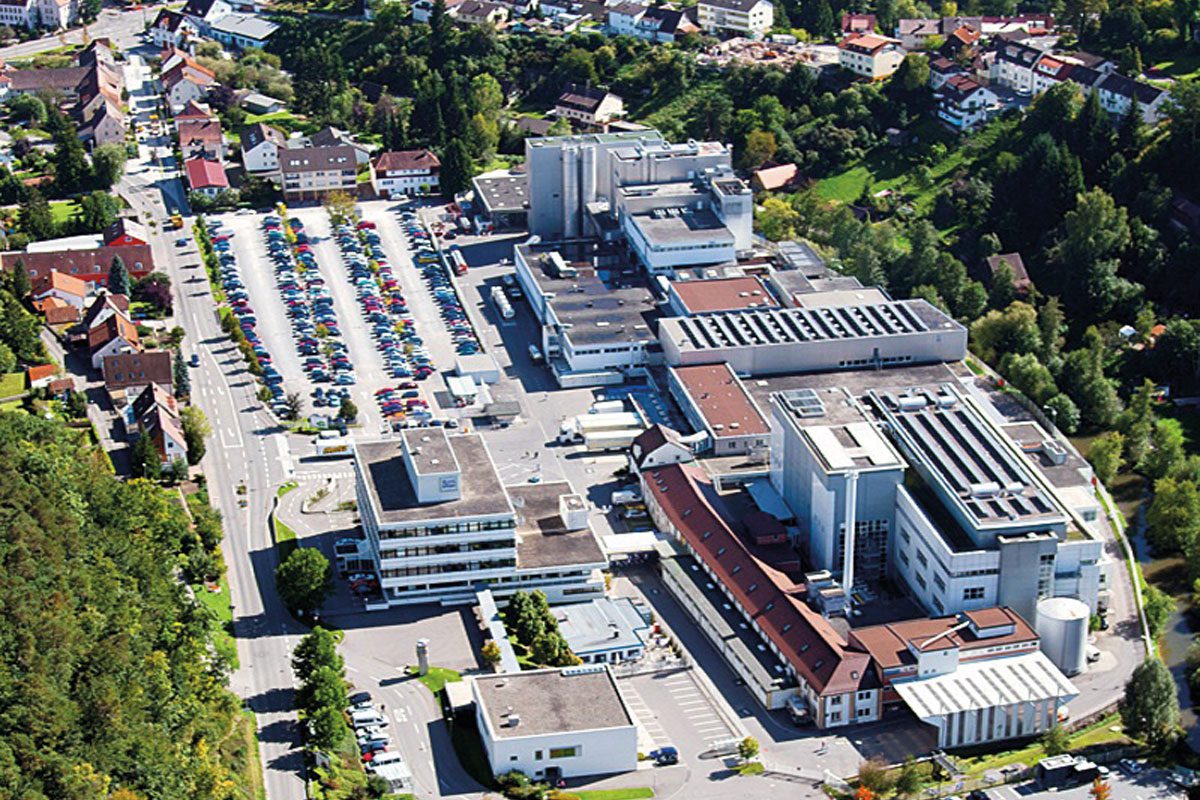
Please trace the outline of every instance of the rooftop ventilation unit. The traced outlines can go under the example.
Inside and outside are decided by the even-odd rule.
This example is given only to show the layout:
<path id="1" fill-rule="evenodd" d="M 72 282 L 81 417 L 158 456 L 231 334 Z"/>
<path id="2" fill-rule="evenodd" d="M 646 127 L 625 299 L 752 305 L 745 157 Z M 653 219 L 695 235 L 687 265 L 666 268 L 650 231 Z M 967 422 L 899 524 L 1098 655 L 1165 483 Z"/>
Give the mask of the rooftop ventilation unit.
<path id="1" fill-rule="evenodd" d="M 824 404 L 815 391 L 808 388 L 804 388 L 782 392 L 780 398 L 785 407 L 798 417 L 805 418 L 817 418 L 825 416 L 826 412 Z"/>

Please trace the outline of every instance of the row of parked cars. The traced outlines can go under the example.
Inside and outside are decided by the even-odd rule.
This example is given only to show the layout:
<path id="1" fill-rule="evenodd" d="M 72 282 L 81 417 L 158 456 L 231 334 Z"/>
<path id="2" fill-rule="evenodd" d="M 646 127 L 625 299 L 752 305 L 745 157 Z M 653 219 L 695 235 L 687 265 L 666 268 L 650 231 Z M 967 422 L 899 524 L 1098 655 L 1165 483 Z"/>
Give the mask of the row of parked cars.
<path id="1" fill-rule="evenodd" d="M 257 319 L 253 308 L 250 304 L 248 292 L 241 279 L 236 257 L 231 248 L 232 231 L 228 230 L 222 221 L 214 219 L 206 222 L 206 227 L 219 263 L 219 280 L 238 324 L 255 355 L 263 371 L 263 379 L 273 398 L 272 406 L 278 413 L 287 407 L 284 401 L 285 394 L 282 377 L 274 366 L 272 358 L 257 332 Z M 193 366 L 198 362 L 193 355 Z"/>
<path id="2" fill-rule="evenodd" d="M 456 351 L 460 355 L 471 355 L 481 351 L 480 344 L 438 253 L 433 249 L 429 233 L 425 230 L 412 211 L 403 211 L 401 215 L 401 220 L 410 244 L 415 251 L 415 263 L 422 272 L 424 279 L 440 309 L 441 315 L 447 327 Z"/>
<path id="3" fill-rule="evenodd" d="M 285 224 L 295 239 L 289 243 L 283 218 L 276 215 L 267 215 L 262 222 L 269 254 L 274 264 L 276 283 L 291 322 L 302 366 L 311 381 L 318 384 L 334 384 L 327 389 L 321 386 L 314 394 L 314 405 L 338 407 L 350 394 L 349 386 L 356 382 L 355 375 L 333 306 L 333 299 L 317 269 L 316 260 L 302 222 L 294 217 Z"/>
<path id="4" fill-rule="evenodd" d="M 354 224 L 338 224 L 334 231 L 365 317 L 377 346 L 392 377 L 423 380 L 433 372 L 432 361 L 417 330 L 402 291 L 384 252 L 374 222 L 360 221 Z"/>
<path id="5" fill-rule="evenodd" d="M 375 705 L 368 693 L 360 692 L 350 698 L 351 704 L 346 710 L 350 720 L 362 758 L 369 772 L 384 764 L 403 760 L 399 753 L 390 751 L 390 737 L 385 730 L 389 723 L 381 708 Z"/>

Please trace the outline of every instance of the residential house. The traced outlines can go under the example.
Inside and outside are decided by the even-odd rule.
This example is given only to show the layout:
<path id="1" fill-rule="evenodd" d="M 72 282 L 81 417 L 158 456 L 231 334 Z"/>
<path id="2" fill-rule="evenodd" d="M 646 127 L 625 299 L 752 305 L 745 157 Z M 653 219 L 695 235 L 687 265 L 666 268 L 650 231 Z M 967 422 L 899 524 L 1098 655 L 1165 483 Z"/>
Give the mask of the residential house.
<path id="1" fill-rule="evenodd" d="M 674 42 L 678 37 L 691 32 L 696 32 L 700 29 L 683 11 L 668 5 L 660 6 L 649 6 L 634 2 L 619 2 L 606 8 L 606 23 L 608 31 L 611 35 L 627 35 L 653 42 L 666 43 Z"/>
<path id="2" fill-rule="evenodd" d="M 70 27 L 78 22 L 80 10 L 79 0 L 38 0 L 36 7 L 37 11 L 36 16 L 41 27 L 53 30 L 62 30 Z"/>
<path id="3" fill-rule="evenodd" d="M 106 323 L 107 319 L 115 314 L 129 316 L 129 299 L 126 295 L 109 293 L 105 291 L 95 296 L 83 317 L 80 326 L 85 333 L 89 332 Z"/>
<path id="4" fill-rule="evenodd" d="M 36 14 L 36 0 L 1 0 L 0 5 L 0 24 L 13 28 L 24 28 L 32 30 L 37 24 L 39 20 Z"/>
<path id="5" fill-rule="evenodd" d="M 26 371 L 27 386 L 30 390 L 47 387 L 54 379 L 58 370 L 58 366 L 52 363 L 50 364 L 29 366 Z"/>
<path id="6" fill-rule="evenodd" d="M 229 182 L 223 166 L 220 162 L 209 160 L 205 158 L 195 158 L 185 163 L 189 191 L 197 192 L 210 198 L 214 198 L 223 192 L 229 189 Z"/>
<path id="7" fill-rule="evenodd" d="M 929 84 L 930 88 L 936 92 L 951 76 L 965 74 L 966 70 L 962 66 L 943 56 L 937 56 L 929 60 L 930 73 Z"/>
<path id="8" fill-rule="evenodd" d="M 570 120 L 574 126 L 586 129 L 603 131 L 609 122 L 624 116 L 625 110 L 622 98 L 604 89 L 574 84 L 568 84 L 557 100 L 554 111 L 556 116 Z"/>
<path id="9" fill-rule="evenodd" d="M 181 111 L 175 114 L 173 118 L 177 133 L 180 126 L 184 123 L 202 122 L 208 120 L 213 120 L 217 118 L 208 105 L 194 100 L 188 102 Z"/>
<path id="10" fill-rule="evenodd" d="M 309 136 L 300 139 L 305 147 L 324 148 L 339 146 L 347 146 L 354 149 L 356 164 L 362 166 L 369 165 L 371 158 L 371 152 L 369 147 L 356 141 L 351 134 L 332 126 L 326 126 Z M 295 147 L 299 139 L 291 139 L 289 143 Z"/>
<path id="11" fill-rule="evenodd" d="M 344 145 L 331 147 L 304 147 L 281 150 L 279 154 L 284 196 L 286 200 L 316 199 L 331 191 L 345 191 L 353 194 L 357 192 L 356 152 L 354 148 Z"/>
<path id="12" fill-rule="evenodd" d="M 961 131 L 968 130 L 987 121 L 990 115 L 1000 108 L 999 97 L 989 88 L 979 83 L 976 79 L 964 74 L 951 76 L 938 91 L 939 96 L 938 117 L 951 126 Z"/>
<path id="13" fill-rule="evenodd" d="M 911 19 L 902 19 L 898 21 L 894 33 L 906 51 L 929 49 L 931 40 L 939 39 L 944 42 L 953 32 L 962 27 L 968 27 L 978 32 L 983 28 L 982 17 L 947 17 L 945 18 Z"/>
<path id="14" fill-rule="evenodd" d="M 120 255 L 132 278 L 137 279 L 143 277 L 153 271 L 154 263 L 152 251 L 149 245 L 132 245 L 73 250 L 34 252 L 13 251 L 0 253 L 0 267 L 5 271 L 11 270 L 19 262 L 29 273 L 32 286 L 38 286 L 40 281 L 54 272 L 74 276 L 91 285 L 104 285 L 114 257 Z"/>
<path id="15" fill-rule="evenodd" d="M 639 475 L 645 470 L 652 470 L 666 465 L 691 462 L 695 457 L 691 446 L 676 430 L 660 424 L 654 424 L 637 436 L 633 441 L 628 452 L 628 458 L 631 470 L 634 475 Z"/>
<path id="16" fill-rule="evenodd" d="M 106 356 L 102 362 L 102 371 L 106 390 L 116 403 L 126 396 L 126 391 L 156 384 L 171 392 L 173 384 L 173 356 L 169 350 L 164 349 L 142 352 L 123 353 Z"/>
<path id="17" fill-rule="evenodd" d="M 208 36 L 229 47 L 239 50 L 244 50 L 252 48 L 261 49 L 265 48 L 271 37 L 279 28 L 277 24 L 258 16 L 241 13 L 232 13 L 219 18 L 208 25 Z"/>
<path id="18" fill-rule="evenodd" d="M 88 332 L 87 340 L 93 369 L 100 370 L 106 356 L 125 353 L 141 352 L 142 347 L 135 324 L 125 314 L 113 314 Z"/>
<path id="19" fill-rule="evenodd" d="M 760 37 L 770 30 L 774 22 L 774 5 L 768 0 L 699 0 L 697 7 L 697 22 L 700 28 L 706 32 L 716 34 L 733 34 L 756 38 Z"/>
<path id="20" fill-rule="evenodd" d="M 752 188 L 756 191 L 780 191 L 792 188 L 800 176 L 798 168 L 793 162 L 759 169 L 753 172 L 751 182 Z"/>
<path id="21" fill-rule="evenodd" d="M 440 162 L 436 155 L 426 149 L 402 151 L 391 151 L 380 154 L 373 163 L 372 182 L 376 194 L 384 198 L 400 196 L 408 196 L 421 192 L 425 193 L 439 191 Z"/>
<path id="22" fill-rule="evenodd" d="M 838 44 L 839 64 L 842 68 L 871 80 L 879 80 L 890 76 L 898 69 L 906 54 L 897 39 L 873 34 L 858 34 L 849 36 Z"/>
<path id="23" fill-rule="evenodd" d="M 277 99 L 257 92 L 250 92 L 243 97 L 240 102 L 241 107 L 246 110 L 248 114 L 272 114 L 284 110 L 286 106 L 283 101 Z"/>
<path id="24" fill-rule="evenodd" d="M 944 44 L 940 50 L 942 55 L 952 58 L 968 58 L 976 52 L 981 35 L 979 29 L 964 25 L 955 29 L 946 35 Z"/>
<path id="25" fill-rule="evenodd" d="M 129 125 L 128 120 L 120 104 L 106 97 L 102 103 L 79 130 L 80 138 L 94 147 L 106 144 L 123 145 L 126 141 Z"/>
<path id="26" fill-rule="evenodd" d="M 1034 286 L 1029 276 L 1020 253 L 1013 252 L 991 256 L 986 261 L 989 283 L 993 280 L 1003 266 L 1007 266 L 1011 272 L 1013 287 L 1019 295 L 1027 295 Z"/>
<path id="27" fill-rule="evenodd" d="M 497 28 L 504 26 L 509 17 L 509 10 L 504 6 L 485 0 L 465 0 L 457 6 L 455 17 L 460 22 L 473 25 L 483 25 Z"/>
<path id="28" fill-rule="evenodd" d="M 428 23 L 434 7 L 434 0 L 415 0 L 411 6 L 412 17 L 414 21 Z M 448 0 L 444 3 L 447 15 L 454 17 L 457 14 L 458 8 L 464 0 Z"/>
<path id="29" fill-rule="evenodd" d="M 279 152 L 286 147 L 287 139 L 283 132 L 263 123 L 257 123 L 242 129 L 239 136 L 241 144 L 243 165 L 248 173 L 259 175 L 274 175 L 279 173 Z"/>
<path id="30" fill-rule="evenodd" d="M 840 32 L 845 35 L 865 33 L 871 33 L 875 31 L 877 24 L 877 19 L 874 14 L 860 13 L 843 13 L 841 19 Z"/>
<path id="31" fill-rule="evenodd" d="M 150 30 L 151 38 L 155 45 L 161 48 L 185 48 L 189 46 L 191 41 L 199 33 L 196 27 L 184 14 L 166 8 L 162 8 L 151 25 Z"/>
<path id="32" fill-rule="evenodd" d="M 42 301 L 48 298 L 53 297 L 82 311 L 90 294 L 90 287 L 86 282 L 72 275 L 55 271 L 41 277 L 32 283 L 32 297 L 34 301 Z"/>
<path id="33" fill-rule="evenodd" d="M 131 218 L 121 217 L 102 232 L 103 241 L 106 246 L 120 247 L 149 244 L 148 234 L 144 225 Z"/>
<path id="34" fill-rule="evenodd" d="M 1034 76 L 1036 67 L 1045 54 L 1044 50 L 1019 42 L 1006 41 L 999 43 L 996 47 L 990 75 L 991 81 L 1022 95 L 1028 96 L 1034 94 Z"/>
<path id="35" fill-rule="evenodd" d="M 179 143 L 183 159 L 189 161 L 198 158 L 221 162 L 225 156 L 224 138 L 219 119 L 206 119 L 206 120 L 182 123 L 178 127 Z"/>
<path id="36" fill-rule="evenodd" d="M 162 466 L 166 467 L 171 465 L 178 459 L 187 460 L 187 448 L 182 425 L 175 399 L 170 393 L 158 384 L 149 383 L 131 404 L 130 415 L 135 422 L 140 435 L 150 437 L 160 457 Z"/>
<path id="37" fill-rule="evenodd" d="M 209 25 L 216 20 L 233 12 L 232 6 L 225 0 L 188 0 L 180 13 L 200 32 L 207 34 Z"/>
<path id="38" fill-rule="evenodd" d="M 1099 84 L 1100 98 L 1101 105 L 1111 114 L 1122 115 L 1128 114 L 1136 104 L 1144 121 L 1150 124 L 1156 124 L 1166 117 L 1165 104 L 1169 96 L 1168 92 L 1155 86 L 1137 81 L 1117 73 L 1110 73 L 1102 78 Z"/>
<path id="39" fill-rule="evenodd" d="M 50 326 L 69 325 L 80 320 L 80 309 L 74 305 L 65 301 L 54 295 L 50 295 L 40 300 L 34 300 L 33 305 L 36 311 L 41 314 L 46 325 Z"/>
<path id="40" fill-rule="evenodd" d="M 215 83 L 215 74 L 186 54 L 172 59 L 172 66 L 163 72 L 161 80 L 165 96 L 172 108 L 183 108 L 193 101 L 202 100 Z"/>

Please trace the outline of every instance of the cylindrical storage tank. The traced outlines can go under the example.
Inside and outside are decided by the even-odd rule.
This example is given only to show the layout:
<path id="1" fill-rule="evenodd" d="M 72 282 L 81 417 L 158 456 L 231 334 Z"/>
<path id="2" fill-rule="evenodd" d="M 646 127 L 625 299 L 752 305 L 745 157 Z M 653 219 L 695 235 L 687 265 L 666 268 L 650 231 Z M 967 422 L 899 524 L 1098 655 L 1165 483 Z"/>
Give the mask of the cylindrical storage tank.
<path id="1" fill-rule="evenodd" d="M 1040 647 L 1043 653 L 1067 676 L 1077 675 L 1086 669 L 1086 652 L 1090 615 L 1090 610 L 1086 604 L 1077 599 L 1061 597 L 1044 599 L 1038 603 L 1035 628 L 1041 638 Z"/>

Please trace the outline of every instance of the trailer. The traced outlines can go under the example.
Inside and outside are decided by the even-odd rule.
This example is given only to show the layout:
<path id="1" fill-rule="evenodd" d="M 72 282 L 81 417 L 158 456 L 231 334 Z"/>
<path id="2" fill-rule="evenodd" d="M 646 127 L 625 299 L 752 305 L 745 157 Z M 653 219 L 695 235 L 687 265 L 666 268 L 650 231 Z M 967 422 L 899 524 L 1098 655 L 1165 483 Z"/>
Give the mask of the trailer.
<path id="1" fill-rule="evenodd" d="M 455 274 L 459 276 L 465 275 L 468 269 L 468 265 L 459 249 L 451 249 L 449 252 L 449 260 Z"/>
<path id="2" fill-rule="evenodd" d="M 584 444 L 587 451 L 592 452 L 599 452 L 628 449 L 632 444 L 634 439 L 642 433 L 642 429 L 628 429 L 592 432 L 584 435 Z"/>
<path id="3" fill-rule="evenodd" d="M 575 443 L 583 441 L 587 434 L 610 431 L 633 430 L 640 433 L 646 425 L 638 414 L 630 412 L 614 412 L 608 413 L 584 414 L 564 419 L 560 428 L 559 439 L 560 443 Z"/>
<path id="4" fill-rule="evenodd" d="M 491 298 L 502 318 L 507 320 L 513 318 L 515 313 L 502 288 L 498 286 L 492 289 L 491 294 Z"/>
<path id="5" fill-rule="evenodd" d="M 343 436 L 336 438 L 319 438 L 316 443 L 316 455 L 319 457 L 343 457 L 353 455 L 353 445 L 350 436 Z"/>

